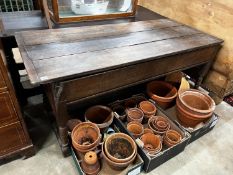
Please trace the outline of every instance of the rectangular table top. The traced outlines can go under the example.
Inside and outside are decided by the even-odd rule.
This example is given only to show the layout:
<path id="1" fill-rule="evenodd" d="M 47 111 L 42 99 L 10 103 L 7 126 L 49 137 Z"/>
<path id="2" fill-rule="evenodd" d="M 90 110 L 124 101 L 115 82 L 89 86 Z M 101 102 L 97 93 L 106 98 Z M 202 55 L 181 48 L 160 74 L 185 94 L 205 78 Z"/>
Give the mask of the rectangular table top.
<path id="1" fill-rule="evenodd" d="M 160 58 L 167 56 L 189 51 L 213 45 L 220 44 L 222 40 L 168 19 L 160 19 L 158 20 L 152 20 L 136 22 L 103 25 L 69 28 L 35 31 L 25 31 L 16 33 L 16 39 L 30 80 L 32 84 L 44 84 L 59 81 L 67 80 L 73 78 L 85 76 L 98 73 L 105 71 Z"/>

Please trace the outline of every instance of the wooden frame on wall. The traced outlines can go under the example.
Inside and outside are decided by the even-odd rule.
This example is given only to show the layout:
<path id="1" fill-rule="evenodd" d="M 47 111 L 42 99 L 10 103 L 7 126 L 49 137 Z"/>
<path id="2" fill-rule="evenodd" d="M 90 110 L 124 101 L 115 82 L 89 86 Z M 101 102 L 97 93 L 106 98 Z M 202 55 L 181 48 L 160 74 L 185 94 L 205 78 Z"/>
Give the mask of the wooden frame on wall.
<path id="1" fill-rule="evenodd" d="M 136 13 L 137 8 L 138 0 L 131 0 L 133 1 L 132 4 L 133 5 L 132 10 L 131 12 L 117 13 L 113 13 L 97 15 L 93 15 L 77 16 L 64 17 L 60 17 L 59 13 L 59 9 L 58 0 L 51 0 L 52 4 L 52 9 L 53 10 L 49 9 L 50 18 L 56 23 L 60 24 L 76 22 L 86 21 L 97 20 L 113 19 L 118 18 L 134 17 Z"/>

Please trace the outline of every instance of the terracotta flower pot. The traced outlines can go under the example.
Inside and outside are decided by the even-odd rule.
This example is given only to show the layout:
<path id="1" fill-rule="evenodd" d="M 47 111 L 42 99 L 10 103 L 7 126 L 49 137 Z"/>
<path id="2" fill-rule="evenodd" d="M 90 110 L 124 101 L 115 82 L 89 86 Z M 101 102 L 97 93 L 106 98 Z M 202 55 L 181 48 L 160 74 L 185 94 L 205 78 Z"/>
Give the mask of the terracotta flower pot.
<path id="1" fill-rule="evenodd" d="M 144 128 L 142 124 L 138 122 L 133 121 L 133 122 L 128 123 L 127 125 L 127 129 L 131 134 L 132 132 L 132 134 L 135 138 L 139 138 L 144 132 Z"/>
<path id="2" fill-rule="evenodd" d="M 164 117 L 160 116 L 153 116 L 149 119 L 148 124 L 149 128 L 156 134 L 158 134 L 162 136 L 163 136 L 163 135 L 166 131 L 170 129 L 170 124 L 168 120 Z"/>
<path id="3" fill-rule="evenodd" d="M 151 129 L 147 128 L 144 129 L 144 134 L 148 133 L 152 133 L 153 134 L 154 133 Z"/>
<path id="4" fill-rule="evenodd" d="M 142 122 L 144 115 L 142 111 L 140 109 L 136 108 L 131 108 L 127 110 L 127 120 L 128 122 L 135 121 L 139 122 L 140 124 Z"/>
<path id="5" fill-rule="evenodd" d="M 82 122 L 80 120 L 76 119 L 70 119 L 69 121 L 68 119 L 67 126 L 70 132 L 71 131 L 72 131 L 76 125 L 80 124 Z"/>
<path id="6" fill-rule="evenodd" d="M 137 155 L 137 153 L 135 153 L 133 157 L 128 161 L 123 163 L 119 163 L 115 162 L 108 158 L 105 152 L 104 147 L 103 145 L 102 147 L 102 155 L 105 160 L 110 167 L 115 170 L 120 171 L 128 167 L 135 159 Z"/>
<path id="7" fill-rule="evenodd" d="M 171 147 L 179 143 L 181 143 L 179 142 L 183 139 L 182 138 L 181 134 L 174 130 L 169 130 L 165 133 L 164 140 L 163 138 L 164 143 L 167 147 Z"/>
<path id="8" fill-rule="evenodd" d="M 111 109 L 105 106 L 99 105 L 95 106 L 93 106 L 88 109 L 85 113 L 85 120 L 97 124 L 98 127 L 103 131 L 108 127 L 110 126 L 113 121 L 114 115 Z"/>
<path id="9" fill-rule="evenodd" d="M 83 171 L 84 171 L 86 175 L 97 175 L 99 173 L 100 169 L 100 164 L 98 160 L 97 155 L 95 152 L 91 151 L 89 152 L 87 152 L 84 157 L 83 161 L 81 163 L 81 167 Z"/>
<path id="10" fill-rule="evenodd" d="M 125 108 L 121 105 L 118 104 L 118 105 L 113 106 L 112 110 L 113 108 L 113 112 L 115 112 L 119 115 L 119 119 L 122 121 L 125 121 L 127 115 L 126 112 Z"/>
<path id="11" fill-rule="evenodd" d="M 143 147 L 148 153 L 152 155 L 156 154 L 160 152 L 162 148 L 162 144 L 161 141 L 160 136 L 150 133 L 145 133 L 147 134 L 142 135 L 141 140 L 144 144 L 144 147 Z"/>
<path id="12" fill-rule="evenodd" d="M 132 159 L 137 152 L 137 148 L 136 144 L 133 139 L 129 136 L 123 133 L 117 133 L 109 136 L 104 143 L 104 149 L 106 154 L 109 159 L 117 163 L 122 163 L 127 162 Z"/>
<path id="13" fill-rule="evenodd" d="M 154 104 L 149 101 L 142 101 L 141 103 L 140 101 L 139 108 L 140 109 L 143 111 L 144 115 L 144 120 L 145 118 L 148 122 L 148 119 L 152 116 L 156 114 L 157 109 Z"/>
<path id="14" fill-rule="evenodd" d="M 199 123 L 204 122 L 209 119 L 212 115 L 215 108 L 215 104 L 213 100 L 207 95 L 197 90 L 188 90 L 181 93 L 179 95 L 176 101 L 176 106 L 178 119 L 180 120 L 181 124 L 187 127 L 194 127 L 199 124 Z"/>
<path id="15" fill-rule="evenodd" d="M 156 102 L 157 102 L 159 106 L 160 106 L 164 109 L 168 108 L 175 99 L 177 96 L 177 89 L 173 86 L 170 84 L 166 82 L 160 81 L 153 81 L 147 84 L 147 92 L 148 96 Z"/>
<path id="16" fill-rule="evenodd" d="M 180 102 L 180 104 L 184 110 L 191 112 L 196 115 L 207 115 L 214 112 L 216 106 L 214 101 L 211 97 L 204 93 L 198 90 L 192 89 L 184 91 L 178 95 L 178 99 Z"/>
<path id="17" fill-rule="evenodd" d="M 71 136 L 72 142 L 72 143 L 76 151 L 84 153 L 95 149 L 98 145 L 99 144 L 101 135 L 100 136 L 100 131 L 96 124 L 88 122 L 84 122 L 79 124 L 73 129 Z"/>

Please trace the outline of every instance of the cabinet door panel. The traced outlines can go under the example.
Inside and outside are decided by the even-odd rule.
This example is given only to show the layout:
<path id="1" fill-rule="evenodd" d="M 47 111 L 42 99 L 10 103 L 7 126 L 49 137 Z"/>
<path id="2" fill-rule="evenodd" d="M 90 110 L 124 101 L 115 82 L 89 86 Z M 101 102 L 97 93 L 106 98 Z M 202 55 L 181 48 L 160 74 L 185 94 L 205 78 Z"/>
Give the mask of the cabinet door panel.
<path id="1" fill-rule="evenodd" d="M 15 111 L 14 107 L 9 94 L 8 92 L 3 92 L 5 93 L 0 93 L 0 126 L 3 126 L 7 124 L 10 124 L 17 121 L 18 119 L 17 115 Z"/>
<path id="2" fill-rule="evenodd" d="M 6 85 L 1 71 L 0 69 L 0 88 L 4 88 Z"/>
<path id="3" fill-rule="evenodd" d="M 22 126 L 21 125 L 18 121 L 17 123 L 16 123 L 3 127 L 0 128 L 0 156 L 4 155 L 11 152 L 19 149 L 24 146 L 26 142 L 25 137 Z"/>

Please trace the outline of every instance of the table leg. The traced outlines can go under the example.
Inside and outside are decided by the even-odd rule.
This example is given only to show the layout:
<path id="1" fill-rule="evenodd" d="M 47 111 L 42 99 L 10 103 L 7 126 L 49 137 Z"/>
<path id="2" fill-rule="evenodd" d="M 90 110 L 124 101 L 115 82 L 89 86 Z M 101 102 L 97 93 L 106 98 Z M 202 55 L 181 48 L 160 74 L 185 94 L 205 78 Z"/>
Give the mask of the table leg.
<path id="1" fill-rule="evenodd" d="M 212 64 L 212 62 L 209 62 L 205 64 L 201 70 L 201 73 L 195 85 L 195 87 L 196 89 L 200 87 L 201 83 L 202 83 L 204 78 L 207 74 Z"/>

